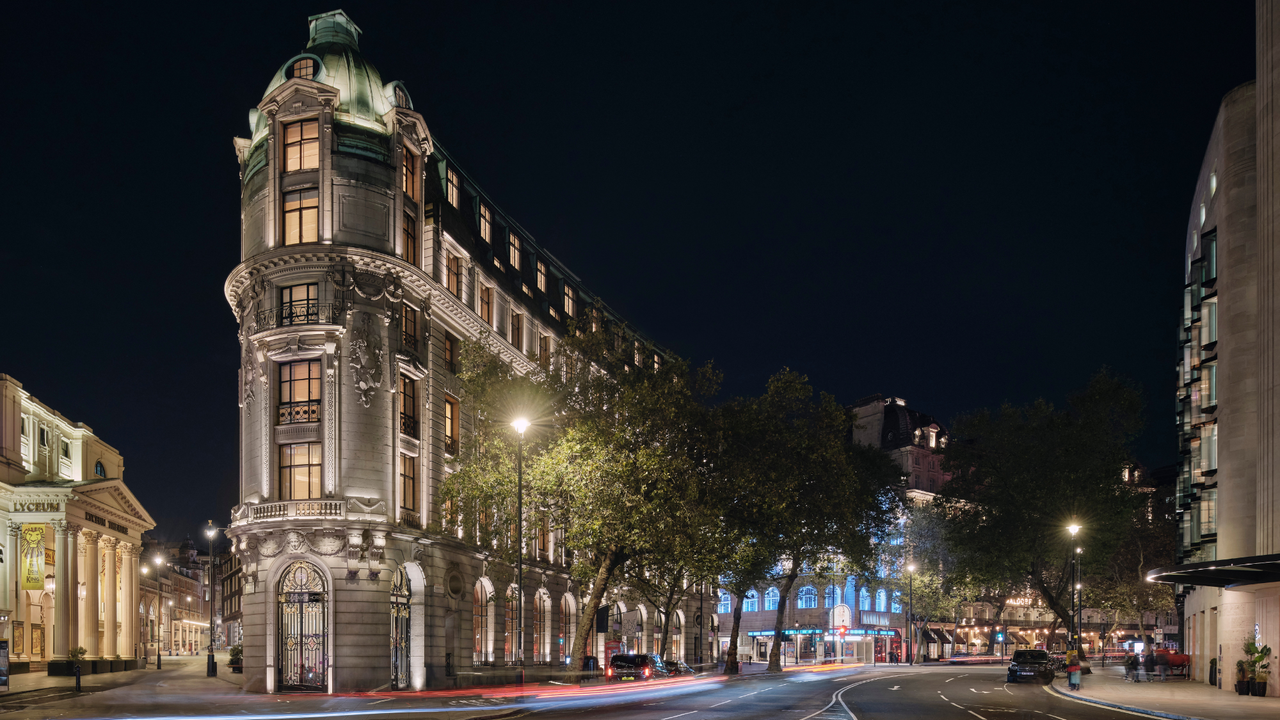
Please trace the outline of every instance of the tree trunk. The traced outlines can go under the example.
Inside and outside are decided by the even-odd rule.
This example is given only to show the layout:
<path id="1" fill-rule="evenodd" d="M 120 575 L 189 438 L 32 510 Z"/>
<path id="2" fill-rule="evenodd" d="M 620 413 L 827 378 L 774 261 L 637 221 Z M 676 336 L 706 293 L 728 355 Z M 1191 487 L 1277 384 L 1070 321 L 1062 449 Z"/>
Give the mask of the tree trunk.
<path id="1" fill-rule="evenodd" d="M 669 590 L 665 605 L 663 608 L 663 617 L 662 632 L 660 650 L 660 656 L 665 660 L 670 660 L 669 645 L 669 638 L 672 613 L 676 604 L 675 597 L 677 594 L 677 588 L 673 585 Z"/>
<path id="2" fill-rule="evenodd" d="M 735 593 L 737 597 L 737 602 L 734 607 L 731 634 L 725 658 L 725 675 L 739 674 L 738 657 L 738 640 L 742 610 L 743 593 Z"/>
<path id="3" fill-rule="evenodd" d="M 595 637 L 595 615 L 601 603 L 609 581 L 617 568 L 625 562 L 626 554 L 614 545 L 604 555 L 600 561 L 590 596 L 580 615 L 578 631 L 574 637 L 572 651 L 572 671 L 581 672 L 586 654 L 587 636 Z"/>
<path id="4" fill-rule="evenodd" d="M 774 629 L 774 641 L 770 650 L 768 671 L 775 672 L 781 672 L 781 645 L 783 636 L 784 616 L 791 590 L 799 572 L 799 564 L 793 561 L 791 569 L 783 580 L 783 586 L 779 588 L 780 594 Z"/>
<path id="5" fill-rule="evenodd" d="M 1074 626 L 1074 618 L 1070 607 L 1053 594 L 1046 584 L 1042 580 L 1036 579 L 1034 583 L 1036 591 L 1040 594 L 1041 598 L 1054 613 L 1056 617 L 1068 631 L 1068 639 L 1073 638 Z"/>

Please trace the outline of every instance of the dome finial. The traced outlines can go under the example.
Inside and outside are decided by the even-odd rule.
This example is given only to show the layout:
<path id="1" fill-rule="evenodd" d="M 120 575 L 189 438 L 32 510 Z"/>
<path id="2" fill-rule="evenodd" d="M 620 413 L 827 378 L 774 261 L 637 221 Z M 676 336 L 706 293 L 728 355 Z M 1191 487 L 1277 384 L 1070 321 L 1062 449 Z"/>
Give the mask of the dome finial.
<path id="1" fill-rule="evenodd" d="M 342 43 L 358 49 L 358 39 L 361 31 L 344 11 L 340 9 L 326 13 L 309 17 L 310 37 L 307 48 L 323 43 Z"/>

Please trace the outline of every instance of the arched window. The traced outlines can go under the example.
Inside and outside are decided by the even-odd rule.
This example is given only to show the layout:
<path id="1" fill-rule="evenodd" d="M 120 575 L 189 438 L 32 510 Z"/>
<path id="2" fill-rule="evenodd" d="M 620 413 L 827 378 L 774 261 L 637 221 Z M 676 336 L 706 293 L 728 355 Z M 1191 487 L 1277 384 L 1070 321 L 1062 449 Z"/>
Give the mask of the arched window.
<path id="1" fill-rule="evenodd" d="M 745 595 L 743 601 L 743 612 L 753 612 L 759 610 L 759 594 L 754 590 L 749 590 Z"/>
<path id="2" fill-rule="evenodd" d="M 409 683 L 410 657 L 411 615 L 410 608 L 411 592 L 408 578 L 404 566 L 400 566 L 393 577 L 390 598 L 391 632 L 391 673 L 394 686 L 400 689 L 407 688 Z"/>
<path id="3" fill-rule="evenodd" d="M 824 608 L 832 608 L 839 604 L 839 590 L 837 586 L 831 585 L 826 588 L 824 592 Z"/>
<path id="4" fill-rule="evenodd" d="M 780 596 L 778 589 L 770 587 L 772 588 L 767 589 L 764 598 L 765 611 L 777 610 Z"/>
<path id="5" fill-rule="evenodd" d="M 894 590 L 892 598 L 891 611 L 895 613 L 899 613 L 902 612 L 901 597 L 900 591 Z"/>
<path id="6" fill-rule="evenodd" d="M 719 593 L 719 597 L 716 612 L 719 613 L 728 613 L 732 612 L 731 603 L 731 597 L 728 592 L 721 590 Z"/>
<path id="7" fill-rule="evenodd" d="M 815 588 L 811 586 L 806 586 L 799 591 L 797 605 L 799 609 L 813 609 L 817 607 L 817 592 Z"/>
<path id="8" fill-rule="evenodd" d="M 570 595 L 566 594 L 562 598 L 560 605 L 560 628 L 559 641 L 560 647 L 559 651 L 561 664 L 567 662 L 567 655 L 571 652 L 574 632 L 572 611 Z"/>
<path id="9" fill-rule="evenodd" d="M 507 662 L 514 662 L 517 658 L 518 649 L 516 644 L 517 630 L 517 606 L 518 589 L 513 584 L 508 590 L 505 604 L 504 627 L 504 657 Z"/>
<path id="10" fill-rule="evenodd" d="M 94 472 L 95 476 L 105 478 L 106 474 L 105 469 L 100 460 L 95 463 Z"/>
<path id="11" fill-rule="evenodd" d="M 876 611 L 880 612 L 884 612 L 888 610 L 887 593 L 883 588 L 876 591 Z"/>
<path id="12" fill-rule="evenodd" d="M 482 582 L 477 582 L 474 589 L 473 598 L 473 635 L 474 639 L 473 652 L 473 662 L 478 665 L 492 661 L 491 646 L 492 646 L 490 625 L 489 621 L 492 607 L 492 601 L 486 588 Z"/>
<path id="13" fill-rule="evenodd" d="M 312 79 L 316 71 L 316 64 L 314 59 L 310 58 L 302 58 L 293 63 L 290 70 L 290 77 L 295 78 Z"/>
<path id="14" fill-rule="evenodd" d="M 863 587 L 860 591 L 859 598 L 859 609 L 865 611 L 870 611 L 871 607 L 870 595 L 867 588 Z"/>

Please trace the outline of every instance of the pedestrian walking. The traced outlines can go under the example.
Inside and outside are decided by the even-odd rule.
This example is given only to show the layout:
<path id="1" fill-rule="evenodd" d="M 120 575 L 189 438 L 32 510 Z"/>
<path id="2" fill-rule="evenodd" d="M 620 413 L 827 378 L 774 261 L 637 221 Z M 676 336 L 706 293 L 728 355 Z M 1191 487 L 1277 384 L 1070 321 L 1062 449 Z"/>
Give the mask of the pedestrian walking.
<path id="1" fill-rule="evenodd" d="M 1066 665 L 1066 670 L 1068 674 L 1069 689 L 1075 691 L 1080 690 L 1081 676 L 1081 667 L 1079 657 L 1077 651 L 1070 651 L 1067 656 Z"/>
<path id="2" fill-rule="evenodd" d="M 1156 666 L 1154 653 L 1149 650 L 1144 653 L 1143 668 L 1145 677 L 1148 682 L 1154 682 L 1153 678 Z"/>
<path id="3" fill-rule="evenodd" d="M 1170 662 L 1168 653 L 1154 653 L 1156 669 L 1161 682 L 1166 682 L 1168 673 L 1170 668 Z"/>
<path id="4" fill-rule="evenodd" d="M 1126 682 L 1138 682 L 1138 667 L 1139 665 L 1137 655 L 1131 652 L 1127 652 L 1124 660 L 1125 674 L 1125 678 Z"/>

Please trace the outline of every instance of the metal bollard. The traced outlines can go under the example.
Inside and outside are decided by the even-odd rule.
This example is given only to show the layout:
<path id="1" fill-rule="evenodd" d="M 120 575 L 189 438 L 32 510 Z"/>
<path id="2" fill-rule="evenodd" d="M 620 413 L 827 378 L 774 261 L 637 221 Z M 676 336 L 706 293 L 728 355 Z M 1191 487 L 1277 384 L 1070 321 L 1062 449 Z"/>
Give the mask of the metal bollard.
<path id="1" fill-rule="evenodd" d="M 79 664 L 74 666 L 75 679 L 75 692 L 81 692 L 81 668 Z"/>

